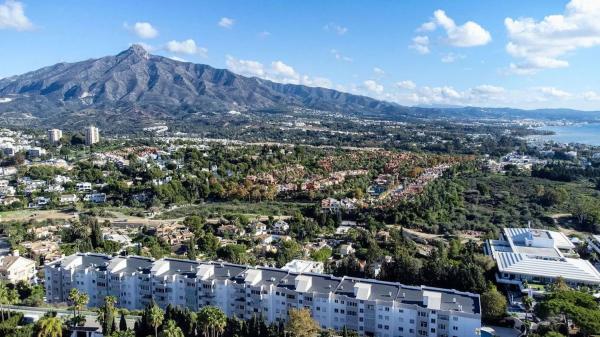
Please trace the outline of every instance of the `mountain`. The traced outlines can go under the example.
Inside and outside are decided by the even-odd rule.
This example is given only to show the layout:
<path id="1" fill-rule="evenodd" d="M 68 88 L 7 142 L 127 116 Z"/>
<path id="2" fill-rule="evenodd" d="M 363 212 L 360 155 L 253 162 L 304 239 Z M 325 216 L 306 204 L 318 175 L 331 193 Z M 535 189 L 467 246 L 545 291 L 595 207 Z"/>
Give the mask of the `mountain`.
<path id="1" fill-rule="evenodd" d="M 114 56 L 110 56 L 73 63 L 61 63 L 24 74 L 0 80 L 0 120 L 5 122 L 9 119 L 22 118 L 32 121 L 49 122 L 55 124 L 85 122 L 112 122 L 125 121 L 142 125 L 148 121 L 178 119 L 194 113 L 259 110 L 288 110 L 295 107 L 358 114 L 401 114 L 406 112 L 407 108 L 391 103 L 323 88 L 277 83 L 253 77 L 245 77 L 223 69 L 216 69 L 207 65 L 190 63 L 150 54 L 141 46 L 135 45 Z"/>
<path id="2" fill-rule="evenodd" d="M 221 114 L 228 111 L 278 113 L 300 108 L 342 113 L 355 116 L 405 120 L 424 119 L 547 119 L 551 120 L 564 119 L 583 121 L 596 120 L 599 114 L 564 109 L 524 110 L 505 108 L 488 108 L 445 106 L 405 107 L 392 103 L 324 88 L 278 83 L 253 77 L 245 77 L 224 69 L 216 69 L 207 65 L 190 63 L 150 54 L 141 46 L 135 45 L 117 55 L 71 63 L 61 63 L 21 75 L 0 79 L 0 124 L 16 126 L 58 126 L 68 128 L 77 128 L 89 123 L 97 124 L 104 129 L 125 130 L 138 129 L 158 122 L 177 123 L 189 126 L 197 125 L 204 114 Z"/>

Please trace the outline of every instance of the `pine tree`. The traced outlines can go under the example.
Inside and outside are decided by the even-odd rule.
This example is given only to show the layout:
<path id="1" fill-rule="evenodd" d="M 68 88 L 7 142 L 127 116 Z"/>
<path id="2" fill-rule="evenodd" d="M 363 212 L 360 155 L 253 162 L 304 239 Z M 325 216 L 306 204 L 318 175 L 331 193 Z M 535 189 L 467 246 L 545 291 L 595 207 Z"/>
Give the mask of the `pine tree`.
<path id="1" fill-rule="evenodd" d="M 126 322 L 125 315 L 122 311 L 121 314 L 119 326 L 119 330 L 122 331 L 126 331 L 127 329 L 127 324 Z"/>

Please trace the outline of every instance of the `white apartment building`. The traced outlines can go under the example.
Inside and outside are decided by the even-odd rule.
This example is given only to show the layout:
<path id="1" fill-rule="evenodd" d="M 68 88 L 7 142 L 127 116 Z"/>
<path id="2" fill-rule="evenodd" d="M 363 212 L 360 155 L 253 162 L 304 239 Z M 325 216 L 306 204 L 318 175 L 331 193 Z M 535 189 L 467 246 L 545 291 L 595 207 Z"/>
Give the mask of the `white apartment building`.
<path id="1" fill-rule="evenodd" d="M 100 140 L 99 129 L 94 126 L 88 126 L 85 130 L 85 141 L 87 146 L 92 145 L 99 142 Z"/>
<path id="2" fill-rule="evenodd" d="M 558 277 L 562 277 L 565 281 L 573 286 L 583 285 L 590 286 L 600 286 L 600 273 L 589 261 L 581 259 L 574 251 L 575 245 L 562 233 L 548 230 L 524 228 L 504 228 L 501 238 L 497 240 L 487 240 L 484 251 L 495 260 L 499 271 L 496 278 L 499 283 L 518 285 L 522 287 L 525 280 L 529 283 L 546 284 L 554 283 Z"/>
<path id="3" fill-rule="evenodd" d="M 62 130 L 58 129 L 49 129 L 47 132 L 48 141 L 51 143 L 58 143 L 62 137 L 63 133 L 62 134 Z"/>
<path id="4" fill-rule="evenodd" d="M 452 290 L 420 286 L 406 286 L 398 283 L 309 273 L 296 273 L 273 268 L 246 266 L 215 262 L 203 262 L 166 258 L 158 260 L 135 256 L 115 257 L 90 253 L 78 253 L 45 265 L 45 281 L 47 301 L 51 303 L 65 302 L 72 287 L 89 294 L 91 307 L 101 305 L 104 297 L 110 294 L 118 298 L 118 306 L 130 309 L 142 309 L 153 300 L 163 308 L 169 304 L 188 307 L 193 310 L 209 305 L 217 306 L 230 317 L 247 319 L 260 314 L 269 322 L 286 322 L 290 308 L 305 308 L 310 310 L 315 320 L 324 328 L 340 330 L 345 326 L 363 335 L 381 337 L 465 337 L 476 336 L 481 323 L 480 295 Z"/>

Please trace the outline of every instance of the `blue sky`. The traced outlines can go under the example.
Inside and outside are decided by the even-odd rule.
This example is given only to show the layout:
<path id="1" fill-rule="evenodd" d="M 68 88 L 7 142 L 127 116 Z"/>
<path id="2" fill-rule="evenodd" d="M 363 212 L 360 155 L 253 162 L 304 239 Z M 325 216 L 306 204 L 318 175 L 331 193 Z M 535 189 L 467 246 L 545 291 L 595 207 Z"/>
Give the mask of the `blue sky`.
<path id="1" fill-rule="evenodd" d="M 231 70 L 249 76 L 257 76 L 281 82 L 323 86 L 411 105 L 441 104 L 535 108 L 546 107 L 565 107 L 600 111 L 600 68 L 597 61 L 600 55 L 600 0 L 447 1 L 318 1 L 314 0 L 294 1 L 138 1 L 94 0 L 86 1 L 0 0 L 0 77 L 11 76 L 63 61 L 69 62 L 115 54 L 133 43 L 143 43 L 152 53 Z"/>

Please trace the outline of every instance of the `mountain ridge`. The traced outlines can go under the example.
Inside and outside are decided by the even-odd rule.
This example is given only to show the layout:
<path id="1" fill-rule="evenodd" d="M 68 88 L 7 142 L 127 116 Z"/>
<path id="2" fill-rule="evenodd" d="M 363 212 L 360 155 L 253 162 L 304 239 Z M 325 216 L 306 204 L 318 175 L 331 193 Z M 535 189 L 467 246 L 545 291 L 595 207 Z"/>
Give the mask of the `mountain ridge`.
<path id="1" fill-rule="evenodd" d="M 597 118 L 593 113 L 562 109 L 525 110 L 506 108 L 451 107 L 409 107 L 364 96 L 342 92 L 331 89 L 294 84 L 284 84 L 254 77 L 248 77 L 236 74 L 226 69 L 218 69 L 208 65 L 177 61 L 170 58 L 151 54 L 140 45 L 134 45 L 118 54 L 69 63 L 64 62 L 0 80 L 0 124 L 75 126 L 85 123 L 103 124 L 107 126 L 124 125 L 141 127 L 155 122 L 180 121 L 196 114 L 236 111 L 288 111 L 298 108 L 335 112 L 362 117 L 402 119 L 429 118 L 462 119 L 485 118 L 504 118 L 508 119 L 533 118 L 592 120 Z"/>
<path id="2" fill-rule="evenodd" d="M 161 116 L 175 116 L 183 112 L 222 112 L 232 110 L 286 109 L 296 107 L 351 113 L 378 113 L 384 111 L 401 113 L 404 108 L 396 104 L 377 100 L 369 97 L 350 94 L 330 89 L 292 84 L 283 84 L 253 77 L 242 76 L 225 69 L 218 69 L 207 65 L 182 62 L 165 57 L 150 54 L 140 46 L 135 45 L 115 55 L 71 63 L 60 63 L 23 74 L 0 80 L 0 97 L 9 97 L 13 101 L 0 105 L 0 112 L 12 112 L 29 113 L 35 117 L 46 117 L 50 113 L 63 113 L 67 111 L 93 109 L 141 109 L 152 115 Z M 26 104 L 22 98 L 37 100 L 37 104 Z"/>

